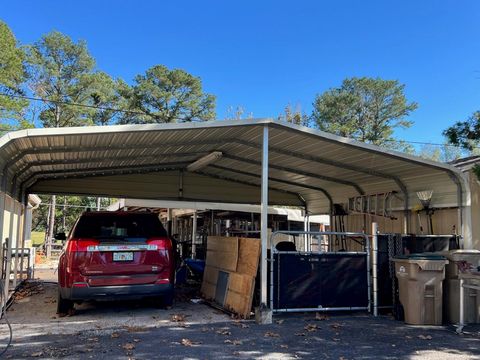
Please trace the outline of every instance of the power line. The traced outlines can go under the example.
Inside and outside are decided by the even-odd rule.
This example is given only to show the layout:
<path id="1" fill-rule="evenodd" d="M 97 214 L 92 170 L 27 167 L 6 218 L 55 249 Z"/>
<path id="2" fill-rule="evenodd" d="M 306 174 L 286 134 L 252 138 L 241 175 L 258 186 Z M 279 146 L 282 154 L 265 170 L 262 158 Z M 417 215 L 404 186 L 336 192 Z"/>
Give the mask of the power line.
<path id="1" fill-rule="evenodd" d="M 387 139 L 387 141 L 401 143 L 415 144 L 422 145 L 442 146 L 452 147 L 456 148 L 463 149 L 460 145 L 449 144 L 445 143 L 433 143 L 429 142 L 411 141 L 401 140 L 391 139 Z M 471 147 L 475 149 L 480 149 L 480 147 Z"/>
<path id="2" fill-rule="evenodd" d="M 117 112 L 121 112 L 136 115 L 148 116 L 152 117 L 154 116 L 141 112 L 129 110 L 119 109 L 108 107 L 92 105 L 75 103 L 63 101 L 46 99 L 27 96 L 21 95 L 10 94 L 0 93 L 0 95 L 11 98 L 15 98 L 34 101 L 47 102 L 55 104 L 58 104 L 72 106 L 82 107 L 100 110 L 104 110 Z"/>

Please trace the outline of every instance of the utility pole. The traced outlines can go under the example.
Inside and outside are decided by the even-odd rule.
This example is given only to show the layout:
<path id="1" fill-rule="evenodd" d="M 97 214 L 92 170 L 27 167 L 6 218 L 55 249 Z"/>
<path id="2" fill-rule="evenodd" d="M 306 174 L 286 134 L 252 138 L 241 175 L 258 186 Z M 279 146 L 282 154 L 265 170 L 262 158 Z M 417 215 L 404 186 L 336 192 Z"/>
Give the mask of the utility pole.
<path id="1" fill-rule="evenodd" d="M 46 253 L 47 259 L 50 259 L 51 255 L 52 244 L 53 240 L 54 234 L 55 221 L 56 195 L 52 195 L 51 201 L 49 221 L 48 228 L 48 232 L 46 248 L 47 254 Z M 57 102 L 55 105 L 55 127 L 60 127 L 60 123 L 61 111 L 60 106 Z"/>
<path id="2" fill-rule="evenodd" d="M 62 231 L 65 232 L 66 232 L 66 212 L 67 206 L 66 208 L 67 202 L 67 197 L 65 194 L 64 198 L 64 202 L 62 214 L 63 214 L 62 223 Z"/>

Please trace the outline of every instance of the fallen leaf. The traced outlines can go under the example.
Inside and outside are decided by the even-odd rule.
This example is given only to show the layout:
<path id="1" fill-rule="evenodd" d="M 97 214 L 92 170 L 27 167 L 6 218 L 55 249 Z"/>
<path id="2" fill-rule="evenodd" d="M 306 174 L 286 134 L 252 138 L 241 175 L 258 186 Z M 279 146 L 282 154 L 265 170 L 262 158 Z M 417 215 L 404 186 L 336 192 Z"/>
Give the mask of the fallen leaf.
<path id="1" fill-rule="evenodd" d="M 286 349 L 288 349 L 288 345 L 284 344 L 281 344 L 280 347 Z"/>
<path id="2" fill-rule="evenodd" d="M 181 314 L 175 314 L 171 316 L 171 322 L 184 322 L 186 317 L 185 315 Z"/>
<path id="3" fill-rule="evenodd" d="M 223 328 L 225 329 L 220 329 L 215 332 L 218 334 L 227 336 L 231 335 L 231 332 L 227 329 L 229 328 Z"/>
<path id="4" fill-rule="evenodd" d="M 406 339 L 412 339 L 412 336 L 407 336 L 409 335 L 405 336 Z"/>
<path id="5" fill-rule="evenodd" d="M 133 342 L 137 343 L 140 342 L 140 339 L 135 339 L 137 338 L 133 339 Z"/>
<path id="6" fill-rule="evenodd" d="M 126 343 L 121 347 L 126 350 L 131 350 L 135 349 L 135 344 L 131 343 Z"/>
<path id="7" fill-rule="evenodd" d="M 249 325 L 246 324 L 237 320 L 237 321 L 234 322 L 233 325 L 239 327 L 243 329 L 248 328 L 249 328 Z"/>
<path id="8" fill-rule="evenodd" d="M 39 357 L 43 356 L 43 352 L 41 351 L 37 352 L 35 352 L 29 355 L 32 357 Z"/>
<path id="9" fill-rule="evenodd" d="M 281 336 L 277 333 L 269 331 L 268 331 L 263 335 L 266 337 L 279 337 Z"/>
<path id="10" fill-rule="evenodd" d="M 428 335 L 419 335 L 418 338 L 420 339 L 427 340 L 431 340 L 432 338 L 432 336 Z"/>
<path id="11" fill-rule="evenodd" d="M 98 342 L 99 340 L 99 338 L 97 337 L 92 337 L 94 338 L 89 338 L 86 340 L 93 342 Z"/>
<path id="12" fill-rule="evenodd" d="M 316 329 L 320 329 L 319 328 L 317 325 L 313 324 L 307 324 L 304 328 L 304 330 L 307 330 L 309 332 L 314 332 L 318 330 Z"/>
<path id="13" fill-rule="evenodd" d="M 284 320 L 282 319 L 278 320 L 276 320 L 276 323 L 280 325 L 283 324 Z"/>
<path id="14" fill-rule="evenodd" d="M 181 344 L 185 346 L 192 346 L 197 345 L 202 343 L 200 342 L 195 342 L 189 339 L 184 338 L 184 339 L 181 340 Z"/>
<path id="15" fill-rule="evenodd" d="M 241 345 L 243 344 L 242 341 L 238 340 L 232 340 L 228 339 L 223 342 L 227 344 L 237 345 Z"/>
<path id="16" fill-rule="evenodd" d="M 111 335 L 111 338 L 118 338 L 119 336 L 119 334 L 115 332 L 114 331 Z"/>
<path id="17" fill-rule="evenodd" d="M 334 323 L 330 325 L 333 329 L 339 329 L 343 326 L 342 325 L 338 323 Z"/>
<path id="18" fill-rule="evenodd" d="M 147 327 L 135 326 L 124 326 L 123 328 L 127 330 L 130 333 L 139 332 L 143 332 L 148 330 L 148 328 Z"/>
<path id="19" fill-rule="evenodd" d="M 315 320 L 321 321 L 326 320 L 330 319 L 329 318 L 326 314 L 320 313 L 317 312 L 315 318 Z"/>

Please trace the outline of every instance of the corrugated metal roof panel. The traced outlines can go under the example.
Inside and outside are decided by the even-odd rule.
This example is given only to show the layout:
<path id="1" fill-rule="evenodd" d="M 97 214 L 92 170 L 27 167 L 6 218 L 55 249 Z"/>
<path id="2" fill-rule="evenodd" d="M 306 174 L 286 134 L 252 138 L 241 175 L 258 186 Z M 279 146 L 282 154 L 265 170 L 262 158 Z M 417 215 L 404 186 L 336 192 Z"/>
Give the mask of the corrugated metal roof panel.
<path id="1" fill-rule="evenodd" d="M 316 213 L 328 212 L 330 205 L 328 195 L 338 204 L 362 192 L 371 193 L 408 190 L 411 206 L 417 203 L 415 191 L 433 189 L 435 203 L 446 206 L 457 203 L 457 187 L 452 178 L 462 179 L 459 171 L 447 165 L 424 160 L 294 125 L 266 120 L 241 120 L 204 123 L 120 126 L 26 130 L 8 134 L 0 140 L 0 165 L 7 190 L 20 198 L 23 191 L 74 193 L 151 198 L 178 198 L 178 172 L 166 171 L 170 168 L 181 168 L 210 152 L 220 151 L 225 155 L 213 164 L 201 170 L 203 175 L 184 173 L 184 195 L 197 200 L 259 203 L 259 195 L 262 129 L 267 124 L 270 130 L 270 186 L 278 191 L 272 190 L 270 200 L 272 204 L 301 205 L 300 196 L 307 200 L 309 211 Z"/>

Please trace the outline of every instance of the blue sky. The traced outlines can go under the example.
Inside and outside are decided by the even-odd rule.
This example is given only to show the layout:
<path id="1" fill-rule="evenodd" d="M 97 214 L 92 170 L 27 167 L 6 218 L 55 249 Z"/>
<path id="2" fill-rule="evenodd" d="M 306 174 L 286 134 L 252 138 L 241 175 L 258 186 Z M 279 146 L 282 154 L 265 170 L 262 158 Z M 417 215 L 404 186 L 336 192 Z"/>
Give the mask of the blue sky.
<path id="1" fill-rule="evenodd" d="M 256 117 L 276 117 L 287 104 L 298 105 L 309 114 L 314 95 L 340 84 L 345 77 L 368 76 L 396 79 L 405 84 L 407 97 L 419 103 L 419 108 L 410 118 L 416 123 L 411 129 L 397 132 L 398 137 L 408 140 L 442 142 L 441 131 L 455 121 L 465 119 L 476 110 L 480 110 L 480 1 L 459 1 L 401 0 L 395 1 L 217 1 L 110 1 L 106 0 L 58 1 L 37 0 L 9 1 L 3 0 L 0 9 L 0 18 L 10 26 L 21 43 L 31 43 L 52 29 L 64 32 L 76 40 L 85 39 L 99 69 L 130 82 L 135 75 L 156 64 L 163 64 L 171 68 L 180 68 L 202 78 L 205 91 L 217 95 L 217 116 L 224 118 L 229 107 L 241 106 Z"/>

